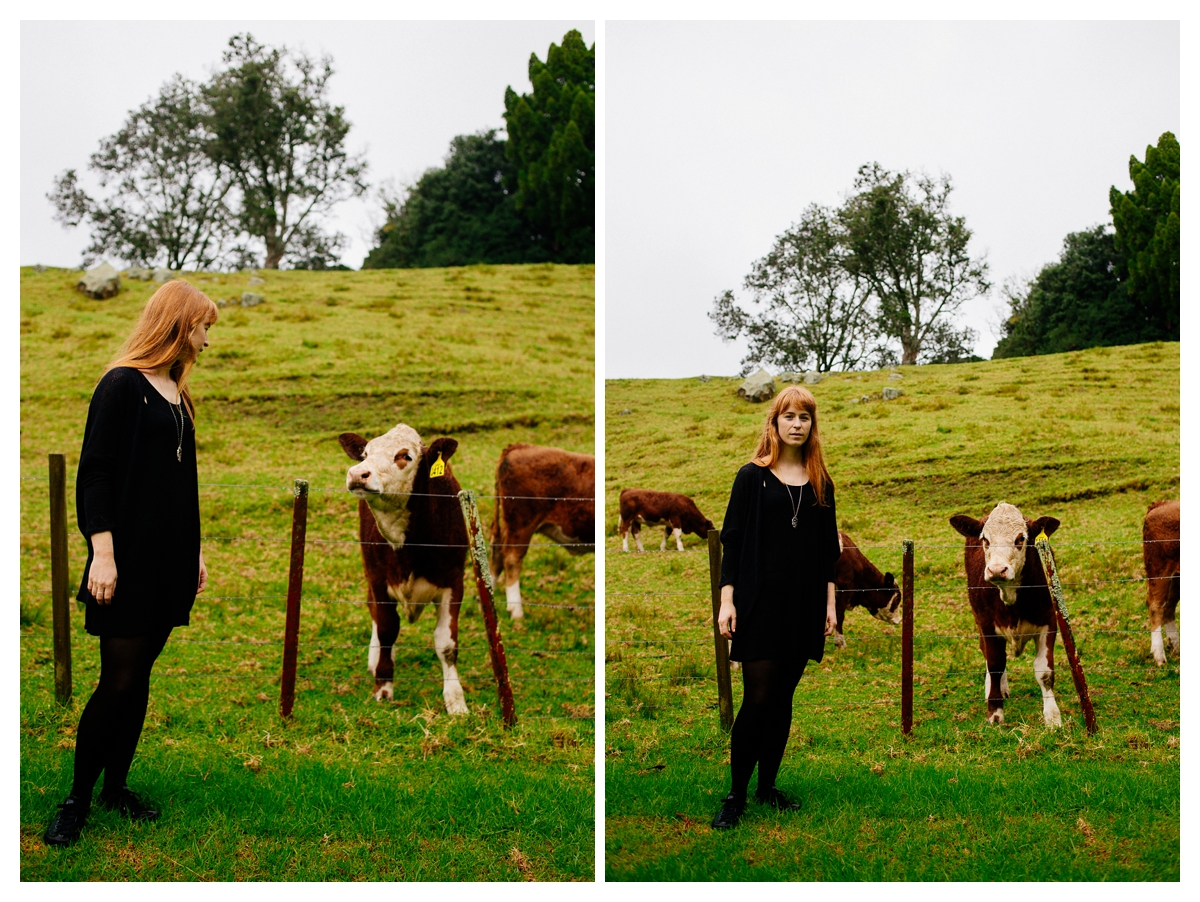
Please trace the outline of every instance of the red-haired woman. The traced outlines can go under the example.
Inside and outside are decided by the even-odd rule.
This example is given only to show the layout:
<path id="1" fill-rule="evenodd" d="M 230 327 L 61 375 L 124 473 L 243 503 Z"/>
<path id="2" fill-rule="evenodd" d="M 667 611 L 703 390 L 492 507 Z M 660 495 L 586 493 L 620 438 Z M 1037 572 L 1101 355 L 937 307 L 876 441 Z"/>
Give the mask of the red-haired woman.
<path id="1" fill-rule="evenodd" d="M 801 807 L 774 785 L 791 726 L 793 695 L 808 661 L 822 659 L 825 636 L 832 635 L 836 623 L 834 569 L 839 552 L 833 484 L 822 455 L 815 398 L 803 387 L 789 385 L 773 400 L 753 459 L 739 470 L 734 482 L 721 533 L 723 549 L 719 627 L 723 636 L 732 639 L 730 659 L 741 662 L 744 694 L 731 734 L 731 788 L 711 826 L 720 829 L 736 826 L 744 810 L 751 773 L 758 765 L 757 800 L 782 811 Z"/>
<path id="2" fill-rule="evenodd" d="M 85 629 L 99 638 L 101 667 L 98 684 L 84 709 L 77 729 L 72 790 L 43 836 L 48 845 L 69 845 L 77 839 L 85 823 L 96 782 L 103 771 L 102 805 L 134 820 L 153 820 L 159 815 L 125 785 L 147 710 L 150 672 L 173 627 L 186 625 L 197 593 L 204 589 L 208 576 L 201 548 L 195 437 L 195 409 L 188 387 L 188 375 L 201 350 L 208 345 L 207 330 L 217 319 L 217 308 L 205 294 L 181 280 L 164 283 L 147 303 L 134 330 L 96 386 L 89 406 L 77 478 L 77 516 L 88 546 L 88 558 L 77 599 L 86 604 Z"/>

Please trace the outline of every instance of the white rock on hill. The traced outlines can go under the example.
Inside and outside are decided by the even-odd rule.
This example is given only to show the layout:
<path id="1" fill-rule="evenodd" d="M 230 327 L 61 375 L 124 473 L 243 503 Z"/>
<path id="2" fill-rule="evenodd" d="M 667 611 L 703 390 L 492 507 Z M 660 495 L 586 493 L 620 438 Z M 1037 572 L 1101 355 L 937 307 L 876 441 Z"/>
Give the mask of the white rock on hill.
<path id="1" fill-rule="evenodd" d="M 85 272 L 75 287 L 93 299 L 106 299 L 114 296 L 120 291 L 120 274 L 112 265 L 105 262 L 99 266 Z"/>

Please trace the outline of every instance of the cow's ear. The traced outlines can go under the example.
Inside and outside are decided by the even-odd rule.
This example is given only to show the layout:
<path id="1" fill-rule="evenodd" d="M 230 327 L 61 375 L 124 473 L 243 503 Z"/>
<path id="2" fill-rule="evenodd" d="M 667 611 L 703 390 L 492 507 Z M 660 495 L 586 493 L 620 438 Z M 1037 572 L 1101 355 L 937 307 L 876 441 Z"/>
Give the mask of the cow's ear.
<path id="1" fill-rule="evenodd" d="M 458 447 L 458 443 L 456 439 L 445 437 L 439 437 L 432 442 L 427 448 L 425 453 L 431 463 L 436 461 L 438 453 L 440 453 L 443 461 L 447 463 Z"/>
<path id="2" fill-rule="evenodd" d="M 983 528 L 984 520 L 980 520 L 964 515 L 954 515 L 949 521 L 956 531 L 968 538 L 976 539 L 980 537 Z"/>
<path id="3" fill-rule="evenodd" d="M 1054 533 L 1060 525 L 1060 521 L 1052 517 L 1042 517 L 1028 523 L 1028 534 L 1031 542 L 1036 541 L 1037 537 L 1044 531 L 1048 537 Z"/>
<path id="4" fill-rule="evenodd" d="M 884 577 L 883 584 L 885 588 L 895 588 L 896 586 L 895 579 L 892 573 L 888 572 L 885 572 Z"/>
<path id="5" fill-rule="evenodd" d="M 340 445 L 350 458 L 356 461 L 362 461 L 367 440 L 358 434 L 348 432 L 340 434 L 338 438 Z"/>

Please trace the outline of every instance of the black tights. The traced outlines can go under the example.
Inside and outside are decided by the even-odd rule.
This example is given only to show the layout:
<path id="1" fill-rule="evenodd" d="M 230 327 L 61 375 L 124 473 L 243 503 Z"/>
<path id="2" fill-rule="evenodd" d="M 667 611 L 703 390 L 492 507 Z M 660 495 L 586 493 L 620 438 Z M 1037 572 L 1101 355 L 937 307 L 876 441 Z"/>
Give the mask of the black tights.
<path id="1" fill-rule="evenodd" d="M 758 764 L 758 791 L 762 794 L 774 786 L 790 731 L 793 695 L 805 669 L 806 661 L 760 660 L 742 663 L 743 701 L 735 720 L 731 735 L 731 758 L 732 792 L 744 795 L 747 791 L 752 772 Z"/>
<path id="2" fill-rule="evenodd" d="M 84 708 L 77 731 L 72 794 L 88 803 L 102 770 L 105 776 L 104 792 L 115 793 L 124 786 L 142 729 L 148 704 L 150 674 L 154 663 L 164 646 L 170 633 L 169 629 L 157 635 L 140 637 L 100 637 L 101 672 L 97 687 Z"/>

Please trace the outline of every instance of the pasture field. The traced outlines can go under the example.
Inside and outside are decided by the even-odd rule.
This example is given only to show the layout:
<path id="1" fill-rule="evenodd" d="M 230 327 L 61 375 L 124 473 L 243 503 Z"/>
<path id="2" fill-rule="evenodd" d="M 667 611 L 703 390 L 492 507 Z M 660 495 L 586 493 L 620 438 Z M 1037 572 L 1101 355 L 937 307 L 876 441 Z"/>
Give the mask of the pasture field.
<path id="1" fill-rule="evenodd" d="M 198 412 L 202 529 L 211 585 L 197 600 L 190 627 L 176 630 L 155 668 L 148 719 L 129 783 L 165 811 L 155 825 L 128 825 L 96 806 L 81 841 L 70 849 L 45 848 L 41 834 L 70 785 L 74 728 L 99 671 L 96 640 L 84 634 L 82 613 L 72 608 L 75 700 L 66 710 L 54 703 L 49 563 L 47 453 L 67 455 L 71 594 L 75 594 L 87 549 L 74 524 L 74 478 L 91 389 L 156 285 L 126 280 L 117 298 L 93 302 L 73 290 L 77 271 L 21 269 L 21 879 L 25 880 L 591 880 L 594 876 L 595 557 L 575 556 L 539 539 L 526 558 L 524 622 L 500 615 L 519 721 L 512 731 L 502 727 L 470 565 L 460 624 L 459 666 L 471 714 L 457 719 L 444 714 L 431 611 L 400 631 L 394 702 L 374 703 L 366 659 L 370 635 L 354 498 L 343 491 L 349 460 L 336 441 L 343 430 L 375 436 L 404 421 L 427 441 L 448 434 L 461 443 L 450 464 L 462 486 L 491 497 L 498 454 L 510 442 L 525 441 L 592 453 L 594 446 L 594 272 L 592 266 L 531 266 L 349 272 L 261 272 L 265 284 L 249 285 L 249 274 L 188 273 L 184 277 L 217 300 L 259 291 L 265 304 L 225 307 L 192 377 Z M 279 677 L 295 477 L 311 483 L 296 705 L 290 721 L 279 717 Z M 490 523 L 494 501 L 483 496 L 480 514 Z"/>
<path id="2" fill-rule="evenodd" d="M 1180 876 L 1180 673 L 1178 652 L 1160 669 L 1151 660 L 1140 541 L 1142 520 L 1150 501 L 1180 497 L 1180 349 L 1178 344 L 1153 344 L 969 364 L 899 368 L 897 381 L 887 371 L 831 375 L 813 386 L 826 456 L 837 487 L 839 525 L 877 566 L 900 577 L 903 539 L 915 541 L 914 733 L 906 739 L 900 732 L 900 629 L 852 609 L 846 616 L 847 648 L 827 647 L 823 662 L 811 665 L 798 689 L 791 738 L 777 785 L 804 802 L 797 814 L 777 814 L 752 802 L 738 829 L 712 832 L 709 823 L 728 787 L 728 738 L 718 720 L 706 542 L 688 535 L 683 553 L 658 551 L 662 530 L 643 531 L 646 554 L 621 554 L 615 513 L 620 489 L 634 487 L 687 493 L 719 528 L 734 474 L 753 450 L 767 408 L 735 397 L 738 379 L 613 380 L 606 387 L 606 858 L 608 880 L 1178 880 Z M 1065 725 L 1055 732 L 1044 728 L 1030 647 L 1009 664 L 1010 693 L 1001 727 L 984 724 L 983 660 L 966 595 L 961 538 L 947 522 L 957 512 L 982 517 L 1003 499 L 1030 516 L 1053 515 L 1063 523 L 1051 539 L 1100 730 L 1087 735 L 1060 638 L 1056 650 L 1056 694 Z M 886 402 L 879 397 L 885 385 L 903 389 L 902 397 Z M 741 702 L 740 676 L 733 671 L 735 708 Z"/>

